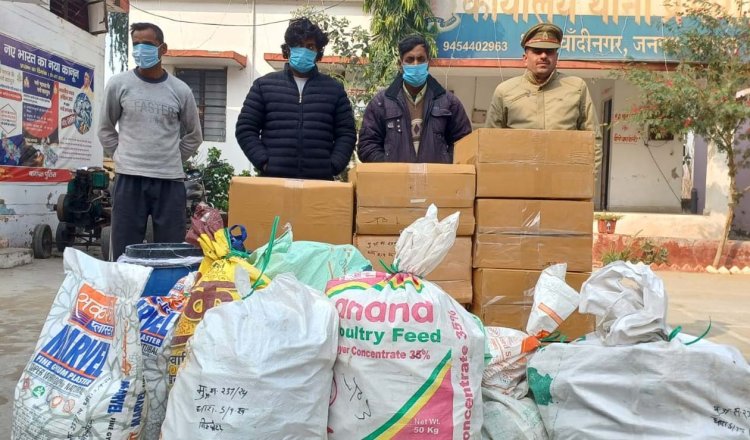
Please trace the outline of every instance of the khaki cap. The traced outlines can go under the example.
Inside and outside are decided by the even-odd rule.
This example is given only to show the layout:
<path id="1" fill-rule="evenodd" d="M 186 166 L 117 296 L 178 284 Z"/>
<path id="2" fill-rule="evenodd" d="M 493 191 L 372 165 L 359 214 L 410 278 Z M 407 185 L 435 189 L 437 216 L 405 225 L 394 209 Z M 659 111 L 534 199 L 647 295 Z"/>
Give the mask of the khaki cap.
<path id="1" fill-rule="evenodd" d="M 524 48 L 528 47 L 549 49 L 560 48 L 562 39 L 562 29 L 559 27 L 551 23 L 540 23 L 529 29 L 523 36 L 521 42 L 522 47 Z"/>

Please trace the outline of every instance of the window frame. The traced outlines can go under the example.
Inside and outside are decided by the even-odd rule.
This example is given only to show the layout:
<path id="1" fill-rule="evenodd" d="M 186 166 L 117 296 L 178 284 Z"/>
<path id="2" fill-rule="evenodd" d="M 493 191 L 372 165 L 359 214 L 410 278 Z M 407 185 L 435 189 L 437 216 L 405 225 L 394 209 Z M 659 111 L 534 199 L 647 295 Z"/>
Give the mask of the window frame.
<path id="1" fill-rule="evenodd" d="M 227 108 L 228 84 L 228 71 L 227 67 L 219 68 L 191 67 L 175 67 L 175 76 L 183 81 L 190 87 L 195 99 L 198 110 L 204 141 L 225 143 L 227 138 L 227 116 L 226 112 Z M 206 92 L 207 72 L 223 72 L 224 106 L 206 104 Z M 206 108 L 219 109 L 223 110 L 222 115 L 224 123 L 220 135 L 212 134 L 207 138 L 205 126 L 205 112 Z M 184 72 L 198 73 L 198 85 L 199 89 L 197 92 L 191 83 L 187 82 L 183 74 Z M 211 128 L 212 132 L 218 128 Z"/>

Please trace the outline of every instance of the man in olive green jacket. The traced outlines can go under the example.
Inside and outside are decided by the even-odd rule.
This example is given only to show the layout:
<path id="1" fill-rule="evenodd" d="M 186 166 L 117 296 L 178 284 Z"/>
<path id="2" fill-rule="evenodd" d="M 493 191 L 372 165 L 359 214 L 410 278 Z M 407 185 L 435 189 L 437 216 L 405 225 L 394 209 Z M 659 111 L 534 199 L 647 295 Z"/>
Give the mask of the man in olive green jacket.
<path id="1" fill-rule="evenodd" d="M 602 156 L 602 135 L 590 94 L 586 84 L 581 78 L 566 75 L 556 71 L 558 52 L 562 38 L 562 30 L 556 25 L 549 23 L 541 23 L 531 28 L 524 34 L 521 43 L 524 49 L 523 59 L 527 69 L 522 76 L 510 79 L 497 86 L 487 116 L 486 127 L 528 129 L 557 130 L 583 130 L 595 132 L 594 167 L 594 174 L 597 178 Z"/>

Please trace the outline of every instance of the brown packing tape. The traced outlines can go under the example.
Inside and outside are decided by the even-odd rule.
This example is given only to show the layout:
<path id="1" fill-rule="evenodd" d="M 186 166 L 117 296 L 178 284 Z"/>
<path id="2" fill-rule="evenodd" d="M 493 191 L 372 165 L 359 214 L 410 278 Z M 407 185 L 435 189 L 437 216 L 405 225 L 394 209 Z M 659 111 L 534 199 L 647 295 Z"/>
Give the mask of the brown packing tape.
<path id="1" fill-rule="evenodd" d="M 424 216 L 426 212 L 426 208 L 400 207 L 374 207 L 358 206 L 356 213 L 356 233 L 362 235 L 394 235 L 399 234 L 407 227 L 418 219 Z M 474 208 L 468 208 L 438 207 L 438 218 L 441 220 L 456 212 L 460 212 L 457 236 L 471 236 L 474 232 L 475 225 Z"/>
<path id="2" fill-rule="evenodd" d="M 357 165 L 357 203 L 362 206 L 377 207 L 421 207 L 425 208 L 434 203 L 437 207 L 473 207 L 475 188 L 475 168 L 470 165 L 433 164 L 381 163 L 369 163 Z"/>
<path id="3" fill-rule="evenodd" d="M 530 165 L 519 162 L 517 163 L 481 163 L 477 165 L 477 197 L 484 198 L 562 199 L 575 200 L 588 200 L 593 198 L 594 192 L 593 172 L 590 166 L 569 164 L 563 165 Z"/>
<path id="4" fill-rule="evenodd" d="M 409 164 L 408 171 L 408 175 L 410 182 L 409 192 L 414 196 L 410 201 L 410 206 L 422 206 L 428 201 L 426 196 L 427 192 L 429 175 L 427 172 L 427 167 L 425 163 L 420 163 L 416 164 Z"/>
<path id="5" fill-rule="evenodd" d="M 511 328 L 525 332 L 531 310 L 531 306 L 521 305 L 523 306 L 513 305 L 504 306 L 502 305 L 493 305 L 482 307 L 472 307 L 471 311 L 480 318 L 485 326 L 491 326 Z M 594 331 L 595 327 L 595 317 L 592 315 L 583 315 L 578 312 L 574 312 L 571 316 L 566 319 L 558 329 L 561 334 L 565 336 L 567 341 L 578 338 Z"/>
<path id="6" fill-rule="evenodd" d="M 554 164 L 559 165 L 570 164 L 591 165 L 593 171 L 594 133 L 589 131 L 565 130 L 496 129 L 483 128 L 475 131 L 465 138 L 477 152 L 476 163 L 523 163 L 535 165 L 544 164 Z"/>
<path id="7" fill-rule="evenodd" d="M 588 235 L 592 234 L 593 203 L 588 201 L 519 199 L 476 199 L 475 208 L 477 227 L 477 233 L 548 235 Z"/>
<path id="8" fill-rule="evenodd" d="M 454 163 L 476 164 L 477 197 L 563 199 L 592 199 L 594 192 L 593 166 L 594 132 L 567 130 L 545 130 L 491 129 L 483 128 L 474 131 L 459 141 L 454 148 Z"/>
<path id="9" fill-rule="evenodd" d="M 254 249 L 268 242 L 272 222 L 275 216 L 280 216 L 280 225 L 292 223 L 295 240 L 317 241 L 335 244 L 350 244 L 353 230 L 353 186 L 349 183 L 255 177 L 234 177 L 231 182 L 229 192 L 229 223 L 246 225 L 248 232 L 248 238 L 245 244 L 248 249 Z"/>
<path id="10" fill-rule="evenodd" d="M 304 181 L 299 179 L 284 179 L 285 197 L 283 197 L 284 203 L 284 214 L 286 214 L 286 220 L 292 227 L 292 231 L 294 231 L 294 227 L 298 217 L 298 211 L 300 208 L 300 199 L 301 193 L 304 188 Z"/>
<path id="11" fill-rule="evenodd" d="M 475 308 L 490 305 L 520 305 L 531 306 L 533 302 L 533 291 L 542 272 L 541 270 L 492 269 L 484 268 L 478 268 L 473 271 L 473 282 L 474 290 L 473 299 Z M 567 272 L 565 282 L 575 290 L 580 291 L 582 284 L 590 277 L 590 273 Z"/>
<path id="12" fill-rule="evenodd" d="M 562 263 L 567 263 L 569 271 L 580 272 L 590 272 L 592 267 L 592 235 L 570 236 L 501 235 L 497 234 L 476 234 L 473 253 L 473 267 L 478 268 L 519 269 L 543 269 L 551 264 Z"/>

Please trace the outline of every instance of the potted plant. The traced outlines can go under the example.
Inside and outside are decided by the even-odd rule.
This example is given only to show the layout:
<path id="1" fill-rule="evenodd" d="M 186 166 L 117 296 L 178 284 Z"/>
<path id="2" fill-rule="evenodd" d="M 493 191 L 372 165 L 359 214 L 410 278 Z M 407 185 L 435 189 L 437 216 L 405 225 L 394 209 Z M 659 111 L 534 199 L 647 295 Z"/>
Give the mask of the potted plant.
<path id="1" fill-rule="evenodd" d="M 595 213 L 594 217 L 597 221 L 598 232 L 604 234 L 612 234 L 615 232 L 616 222 L 623 216 L 607 212 L 602 212 L 600 213 Z"/>

